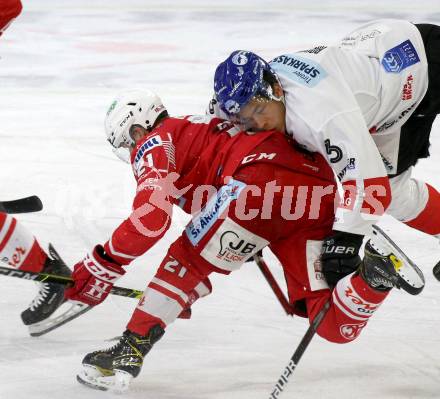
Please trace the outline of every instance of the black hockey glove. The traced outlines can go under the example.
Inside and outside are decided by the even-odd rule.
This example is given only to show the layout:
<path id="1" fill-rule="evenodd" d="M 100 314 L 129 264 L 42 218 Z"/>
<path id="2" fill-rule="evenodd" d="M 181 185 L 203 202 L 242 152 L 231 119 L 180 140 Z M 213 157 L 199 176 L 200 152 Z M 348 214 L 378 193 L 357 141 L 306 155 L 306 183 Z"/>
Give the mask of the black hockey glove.
<path id="1" fill-rule="evenodd" d="M 361 262 L 361 259 L 359 255 L 359 250 L 362 244 L 363 236 L 355 234 L 337 231 L 334 231 L 332 235 L 326 238 L 323 243 L 323 248 L 321 257 L 322 267 L 322 271 L 327 282 L 331 288 L 335 286 L 339 280 L 356 270 Z"/>

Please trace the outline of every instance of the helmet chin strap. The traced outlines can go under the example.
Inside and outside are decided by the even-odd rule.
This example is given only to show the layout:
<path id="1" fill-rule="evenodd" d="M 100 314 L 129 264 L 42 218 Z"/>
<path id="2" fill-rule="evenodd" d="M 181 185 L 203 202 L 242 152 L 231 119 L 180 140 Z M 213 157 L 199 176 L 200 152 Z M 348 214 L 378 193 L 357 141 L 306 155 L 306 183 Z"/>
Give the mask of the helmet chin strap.
<path id="1" fill-rule="evenodd" d="M 281 101 L 285 106 L 285 99 L 284 92 L 282 88 L 282 86 L 278 77 L 278 76 L 275 75 L 275 76 L 277 83 L 281 90 L 282 94 L 279 96 L 275 96 L 274 92 L 273 91 L 272 86 L 270 91 L 271 99 L 272 99 L 276 101 Z"/>
<path id="2" fill-rule="evenodd" d="M 284 95 L 278 96 L 276 96 L 272 93 L 270 98 L 272 98 L 270 99 L 278 102 L 283 102 L 281 103 L 285 104 L 285 99 Z"/>
<path id="3" fill-rule="evenodd" d="M 271 101 L 271 100 L 283 103 L 284 105 L 285 103 L 285 98 L 284 94 L 277 96 L 273 93 L 273 89 L 270 87 L 266 92 L 266 97 L 259 95 L 254 96 L 253 99 L 258 101 L 265 102 Z"/>
<path id="4" fill-rule="evenodd" d="M 267 86 L 265 90 L 269 99 L 269 100 L 273 100 L 279 102 L 283 102 L 281 103 L 285 104 L 284 93 L 279 96 L 276 96 L 272 87 L 267 82 Z M 280 87 L 282 86 L 278 83 L 280 86 Z"/>

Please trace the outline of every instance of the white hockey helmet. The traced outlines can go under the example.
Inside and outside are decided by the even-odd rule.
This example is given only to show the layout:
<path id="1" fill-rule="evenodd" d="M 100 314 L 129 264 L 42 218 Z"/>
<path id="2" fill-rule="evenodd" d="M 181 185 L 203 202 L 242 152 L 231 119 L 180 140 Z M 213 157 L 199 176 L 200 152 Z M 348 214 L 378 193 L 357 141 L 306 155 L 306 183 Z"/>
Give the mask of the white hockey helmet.
<path id="1" fill-rule="evenodd" d="M 111 104 L 107 112 L 105 119 L 105 130 L 108 142 L 114 147 L 114 151 L 117 156 L 127 162 L 129 162 L 129 156 L 130 148 L 135 143 L 130 133 L 132 125 L 139 125 L 148 130 L 152 128 L 157 119 L 166 109 L 161 100 L 155 93 L 149 90 L 131 90 L 120 94 Z"/>

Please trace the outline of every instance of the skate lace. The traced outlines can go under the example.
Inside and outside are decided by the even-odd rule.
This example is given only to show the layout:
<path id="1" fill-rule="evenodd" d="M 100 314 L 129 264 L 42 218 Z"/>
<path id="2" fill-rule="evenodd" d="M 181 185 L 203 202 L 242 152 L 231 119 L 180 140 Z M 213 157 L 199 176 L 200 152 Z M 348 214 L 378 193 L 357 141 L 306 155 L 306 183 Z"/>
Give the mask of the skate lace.
<path id="1" fill-rule="evenodd" d="M 36 297 L 34 298 L 29 306 L 30 311 L 33 311 L 43 303 L 47 296 L 49 292 L 49 285 L 47 284 L 42 284 L 42 285 Z"/>
<path id="2" fill-rule="evenodd" d="M 120 340 L 113 345 L 105 349 L 100 350 L 93 352 L 96 353 L 111 353 L 117 350 L 122 346 L 124 345 L 125 341 L 126 340 L 124 336 L 119 336 L 121 337 L 116 337 L 114 338 Z"/>

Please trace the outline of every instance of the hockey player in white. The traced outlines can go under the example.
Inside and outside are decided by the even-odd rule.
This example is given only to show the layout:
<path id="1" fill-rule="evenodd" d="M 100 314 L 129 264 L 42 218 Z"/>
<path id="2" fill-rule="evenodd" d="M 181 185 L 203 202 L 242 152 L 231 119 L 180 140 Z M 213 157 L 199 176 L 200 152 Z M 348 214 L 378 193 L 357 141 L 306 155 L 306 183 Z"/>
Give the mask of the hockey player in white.
<path id="1" fill-rule="evenodd" d="M 322 258 L 324 273 L 329 284 L 334 285 L 341 278 L 355 269 L 360 261 L 358 254 L 363 236 L 370 233 L 372 224 L 377 221 L 385 209 L 394 217 L 412 227 L 432 235 L 440 234 L 440 194 L 428 184 L 411 178 L 411 170 L 419 158 L 428 157 L 429 136 L 434 119 L 440 111 L 440 27 L 426 24 L 416 25 L 402 20 L 379 20 L 365 25 L 346 36 L 335 46 L 320 46 L 307 50 L 278 56 L 268 64 L 256 54 L 245 51 L 235 51 L 217 67 L 215 75 L 215 96 L 211 103 L 209 112 L 238 121 L 248 130 L 279 129 L 292 135 L 299 144 L 311 151 L 317 151 L 324 155 L 344 188 L 344 198 L 336 212 L 333 234 L 324 241 Z M 377 199 L 373 207 L 365 203 L 365 195 Z"/>

